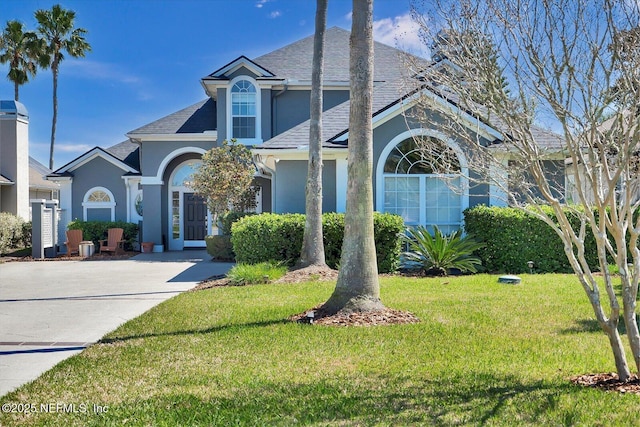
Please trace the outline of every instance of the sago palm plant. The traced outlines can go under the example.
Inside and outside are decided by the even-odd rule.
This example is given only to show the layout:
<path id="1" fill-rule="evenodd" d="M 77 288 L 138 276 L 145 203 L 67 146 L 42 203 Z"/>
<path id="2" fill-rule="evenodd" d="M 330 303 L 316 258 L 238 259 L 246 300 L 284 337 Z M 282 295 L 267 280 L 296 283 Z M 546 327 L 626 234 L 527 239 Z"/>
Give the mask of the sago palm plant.
<path id="1" fill-rule="evenodd" d="M 481 260 L 472 253 L 484 245 L 467 236 L 463 237 L 461 229 L 445 236 L 435 225 L 433 237 L 423 225 L 413 228 L 409 228 L 403 239 L 408 245 L 409 250 L 403 254 L 406 266 L 422 269 L 426 275 L 446 276 L 451 269 L 474 273 L 477 272 L 477 267 L 481 265 Z"/>

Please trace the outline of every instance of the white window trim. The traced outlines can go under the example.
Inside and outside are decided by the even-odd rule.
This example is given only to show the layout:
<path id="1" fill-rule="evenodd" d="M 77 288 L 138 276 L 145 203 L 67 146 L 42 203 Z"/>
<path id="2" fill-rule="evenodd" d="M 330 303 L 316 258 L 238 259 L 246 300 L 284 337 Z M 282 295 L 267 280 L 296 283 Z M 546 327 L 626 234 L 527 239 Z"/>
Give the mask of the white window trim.
<path id="1" fill-rule="evenodd" d="M 111 221 L 115 221 L 115 207 L 116 205 L 115 198 L 112 192 L 108 188 L 97 186 L 99 187 L 94 187 L 87 191 L 84 196 L 82 205 L 83 207 L 83 220 L 87 222 L 87 217 L 88 209 L 103 209 L 107 208 L 110 209 L 110 215 Z M 88 197 L 96 191 L 102 191 L 106 193 L 110 198 L 111 202 L 92 202 L 88 201 Z"/>
<path id="2" fill-rule="evenodd" d="M 422 136 L 433 137 L 444 143 L 457 154 L 460 165 L 460 186 L 462 190 L 461 199 L 461 212 L 469 207 L 469 180 L 468 161 L 458 144 L 443 134 L 439 132 L 427 129 L 412 129 L 401 133 L 392 139 L 383 149 L 378 159 L 376 167 L 376 210 L 380 212 L 384 212 L 384 178 L 392 176 L 404 176 L 399 174 L 384 173 L 384 165 L 388 156 L 399 143 L 407 139 L 418 136 Z M 420 225 L 426 225 L 424 202 L 421 197 L 420 206 Z M 417 176 L 423 177 L 427 175 L 418 174 Z M 421 179 L 421 187 L 424 180 Z"/>
<path id="3" fill-rule="evenodd" d="M 236 138 L 236 141 L 241 144 L 250 145 L 262 144 L 261 123 L 261 88 L 255 79 L 245 75 L 241 75 L 236 77 L 230 81 L 227 90 L 226 110 L 227 140 L 230 141 L 233 137 L 233 133 L 232 96 L 231 91 L 233 87 L 238 81 L 245 80 L 253 84 L 256 90 L 256 127 L 255 138 L 247 139 L 249 138 Z"/>

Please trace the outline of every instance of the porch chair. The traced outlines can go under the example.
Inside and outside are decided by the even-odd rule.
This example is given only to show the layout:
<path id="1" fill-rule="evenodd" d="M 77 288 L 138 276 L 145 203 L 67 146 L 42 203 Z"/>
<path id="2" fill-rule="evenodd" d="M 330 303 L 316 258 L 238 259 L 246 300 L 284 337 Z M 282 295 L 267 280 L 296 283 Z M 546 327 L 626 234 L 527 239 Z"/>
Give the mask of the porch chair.
<path id="1" fill-rule="evenodd" d="M 99 242 L 100 246 L 99 251 L 100 253 L 105 252 L 113 252 L 114 254 L 120 252 L 124 252 L 124 248 L 123 245 L 125 241 L 123 239 L 123 228 L 109 228 L 108 231 L 108 235 L 106 240 L 100 240 Z"/>
<path id="2" fill-rule="evenodd" d="M 66 230 L 66 237 L 67 239 L 64 244 L 67 246 L 66 256 L 69 257 L 74 253 L 79 254 L 79 245 L 83 240 L 83 234 L 82 230 L 78 229 L 79 230 Z"/>

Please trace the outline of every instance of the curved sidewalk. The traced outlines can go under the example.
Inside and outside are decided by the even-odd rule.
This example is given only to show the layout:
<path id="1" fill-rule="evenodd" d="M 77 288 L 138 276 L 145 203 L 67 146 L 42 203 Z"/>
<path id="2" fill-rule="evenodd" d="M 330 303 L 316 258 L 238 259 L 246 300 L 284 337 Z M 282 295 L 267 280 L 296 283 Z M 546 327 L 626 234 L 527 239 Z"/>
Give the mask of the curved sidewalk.
<path id="1" fill-rule="evenodd" d="M 0 396 L 36 378 L 59 362 L 79 352 L 125 322 L 134 318 L 167 299 L 192 288 L 199 282 L 209 277 L 225 274 L 233 264 L 213 262 L 204 250 L 187 250 L 180 252 L 141 254 L 126 260 L 13 262 L 0 264 Z"/>

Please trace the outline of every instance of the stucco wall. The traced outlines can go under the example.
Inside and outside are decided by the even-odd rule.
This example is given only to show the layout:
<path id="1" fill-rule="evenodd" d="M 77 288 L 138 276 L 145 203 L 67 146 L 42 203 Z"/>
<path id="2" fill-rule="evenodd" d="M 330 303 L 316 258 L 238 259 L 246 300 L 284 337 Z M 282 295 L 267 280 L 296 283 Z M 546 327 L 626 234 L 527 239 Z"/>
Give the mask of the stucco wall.
<path id="1" fill-rule="evenodd" d="M 125 183 L 122 177 L 126 172 L 101 157 L 97 157 L 78 168 L 73 171 L 72 208 L 72 219 L 83 219 L 83 208 L 82 203 L 87 192 L 94 187 L 103 187 L 111 191 L 115 199 L 115 220 L 127 221 L 126 196 L 126 190 Z"/>
<path id="2" fill-rule="evenodd" d="M 276 204 L 275 211 L 279 213 L 305 213 L 305 191 L 308 162 L 305 160 L 283 160 L 278 163 L 278 168 L 276 174 Z M 323 212 L 328 212 L 335 211 L 336 207 L 336 200 L 335 161 L 331 160 L 325 160 L 323 168 Z"/>
<path id="3" fill-rule="evenodd" d="M 273 137 L 309 119 L 310 113 L 310 91 L 306 90 L 288 90 L 281 93 L 278 91 L 272 91 L 273 116 L 272 121 Z M 349 99 L 349 90 L 325 90 L 323 93 L 323 109 L 324 111 L 344 102 Z"/>
<path id="4" fill-rule="evenodd" d="M 215 143 L 208 141 L 191 141 L 187 142 L 181 141 L 146 141 L 141 144 L 141 171 L 144 176 L 156 176 L 157 173 L 163 173 L 159 169 L 166 157 L 178 150 L 190 150 L 194 148 L 206 151 L 213 147 Z"/>

